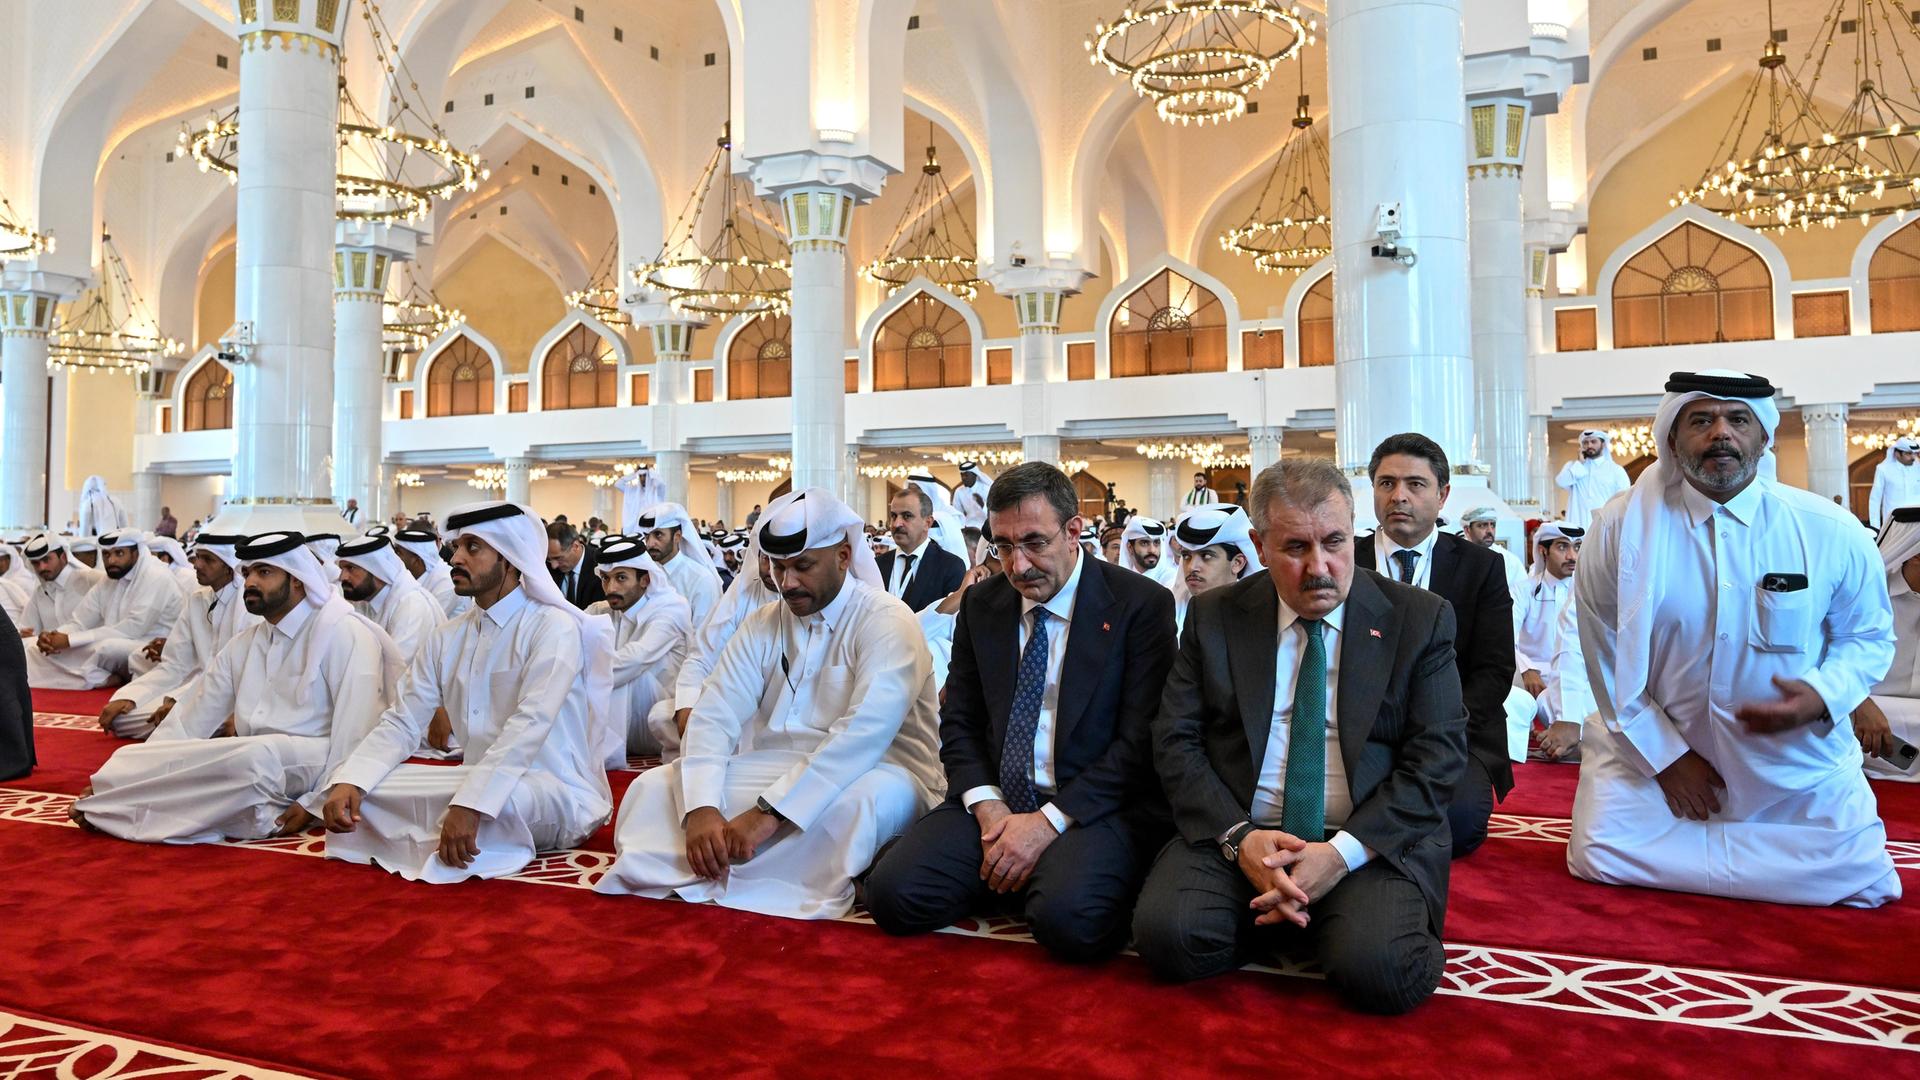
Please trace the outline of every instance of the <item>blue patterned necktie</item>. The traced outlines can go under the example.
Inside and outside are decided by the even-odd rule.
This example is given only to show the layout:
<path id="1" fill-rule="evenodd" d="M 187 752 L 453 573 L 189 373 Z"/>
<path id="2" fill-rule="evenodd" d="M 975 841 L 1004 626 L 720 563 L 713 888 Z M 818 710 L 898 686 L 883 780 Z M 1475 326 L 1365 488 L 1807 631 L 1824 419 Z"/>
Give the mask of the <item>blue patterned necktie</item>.
<path id="1" fill-rule="evenodd" d="M 1327 706 L 1327 655 L 1322 621 L 1301 619 L 1299 623 L 1306 636 L 1299 667 L 1289 725 L 1288 754 L 1285 766 L 1281 830 L 1312 843 L 1325 840 L 1325 797 Z"/>
<path id="2" fill-rule="evenodd" d="M 1411 584 L 1414 579 L 1414 568 L 1419 556 L 1419 552 L 1408 549 L 1401 549 L 1393 552 L 1392 557 L 1399 567 L 1398 581 L 1405 584 Z"/>
<path id="3" fill-rule="evenodd" d="M 1033 629 L 1021 657 L 1000 764 L 1000 788 L 1010 810 L 1015 813 L 1031 813 L 1038 809 L 1039 801 L 1034 782 L 1034 751 L 1039 715 L 1044 695 L 1048 668 L 1048 610 L 1035 607 Z"/>

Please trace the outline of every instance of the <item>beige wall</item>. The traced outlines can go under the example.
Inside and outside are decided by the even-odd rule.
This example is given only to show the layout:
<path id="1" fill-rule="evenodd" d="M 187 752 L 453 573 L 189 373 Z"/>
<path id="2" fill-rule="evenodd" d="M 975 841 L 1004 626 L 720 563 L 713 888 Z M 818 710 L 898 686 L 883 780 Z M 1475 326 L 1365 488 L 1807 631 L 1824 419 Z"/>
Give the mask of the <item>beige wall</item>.
<path id="1" fill-rule="evenodd" d="M 481 239 L 454 273 L 435 283 L 435 292 L 443 304 L 462 310 L 469 325 L 501 349 L 509 374 L 528 371 L 530 356 L 539 339 L 559 321 L 565 312 L 564 302 L 552 279 L 523 257 L 495 239 Z"/>
<path id="2" fill-rule="evenodd" d="M 133 431 L 136 394 L 132 375 L 71 373 L 67 376 L 66 475 L 73 480 L 76 492 L 86 476 L 101 475 L 110 491 L 121 492 L 132 487 Z"/>
<path id="3" fill-rule="evenodd" d="M 200 286 L 192 344 L 194 351 L 207 344 L 214 342 L 232 325 L 236 300 L 235 249 L 231 245 L 214 258 L 206 269 Z"/>

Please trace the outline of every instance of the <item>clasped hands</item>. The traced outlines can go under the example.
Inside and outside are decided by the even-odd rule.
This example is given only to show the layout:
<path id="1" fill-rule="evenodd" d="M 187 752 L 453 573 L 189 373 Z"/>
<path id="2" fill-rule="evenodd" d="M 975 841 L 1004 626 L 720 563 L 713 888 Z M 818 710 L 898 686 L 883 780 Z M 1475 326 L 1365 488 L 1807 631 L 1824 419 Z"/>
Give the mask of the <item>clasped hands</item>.
<path id="1" fill-rule="evenodd" d="M 693 870 L 701 879 L 724 880 L 732 863 L 745 863 L 753 858 L 758 848 L 778 832 L 781 821 L 753 806 L 730 820 L 715 806 L 697 807 L 688 813 L 684 820 L 686 855 Z"/>
<path id="2" fill-rule="evenodd" d="M 974 804 L 972 811 L 980 828 L 983 854 L 979 875 L 995 893 L 1013 893 L 1025 887 L 1040 856 L 1059 834 L 1053 821 L 1040 811 L 1015 815 L 1003 800 L 988 799 Z"/>
<path id="3" fill-rule="evenodd" d="M 1259 913 L 1254 920 L 1256 926 L 1270 926 L 1286 922 L 1303 928 L 1309 924 L 1308 905 L 1322 898 L 1349 873 L 1345 858 L 1330 842 L 1309 842 L 1280 830 L 1254 829 L 1240 841 L 1238 867 L 1258 893 L 1250 902 L 1250 907 Z"/>

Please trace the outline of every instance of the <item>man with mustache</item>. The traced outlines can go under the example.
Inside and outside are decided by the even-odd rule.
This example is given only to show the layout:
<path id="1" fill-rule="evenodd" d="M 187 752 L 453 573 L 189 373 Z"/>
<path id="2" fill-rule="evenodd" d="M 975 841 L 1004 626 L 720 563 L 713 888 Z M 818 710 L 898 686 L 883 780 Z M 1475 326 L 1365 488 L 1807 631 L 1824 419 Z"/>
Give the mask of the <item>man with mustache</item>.
<path id="1" fill-rule="evenodd" d="M 969 915 L 1007 909 L 1023 913 L 1036 939 L 1057 956 L 1074 960 L 1100 960 L 1126 945 L 1131 908 L 1147 863 L 1168 834 L 1164 805 L 1152 773 L 1149 726 L 1173 651 L 1172 593 L 1135 572 L 1095 559 L 1075 542 L 1083 525 L 1073 481 L 1045 462 L 1026 462 L 997 477 L 989 494 L 988 525 L 1004 573 L 966 590 L 956 622 L 940 727 L 940 757 L 946 772 L 946 800 L 919 819 L 878 863 L 867 883 L 867 903 L 878 926 L 897 934 L 931 932 Z"/>
<path id="2" fill-rule="evenodd" d="M 1329 462 L 1287 459 L 1256 476 L 1251 495 L 1254 535 L 1266 572 L 1194 599 L 1154 726 L 1155 762 L 1181 836 L 1161 849 L 1146 882 L 1133 923 L 1134 946 L 1158 975 L 1183 982 L 1219 974 L 1276 950 L 1303 949 L 1315 958 L 1335 992 L 1358 1010 L 1403 1013 L 1427 998 L 1438 985 L 1446 956 L 1440 936 L 1450 871 L 1447 799 L 1466 757 L 1460 678 L 1453 657 L 1453 610 L 1440 596 L 1356 567 L 1353 494 L 1345 475 Z"/>
<path id="3" fill-rule="evenodd" d="M 1558 698 L 1550 692 L 1559 662 L 1564 610 L 1571 603 L 1578 548 L 1585 531 L 1562 523 L 1546 522 L 1536 530 L 1533 540 L 1535 555 L 1533 568 L 1514 601 L 1514 628 L 1516 644 L 1516 684 L 1534 700 L 1535 723 L 1547 725 L 1541 741 L 1544 750 L 1553 760 L 1567 760 L 1575 754 L 1584 713 L 1569 717 L 1557 713 Z"/>
<path id="4" fill-rule="evenodd" d="M 1167 527 L 1163 522 L 1141 515 L 1135 515 L 1128 520 L 1122 535 L 1120 565 L 1171 589 L 1179 576 L 1178 564 L 1169 557 L 1166 549 Z"/>
<path id="5" fill-rule="evenodd" d="M 244 536 L 201 533 L 188 557 L 199 586 L 186 600 L 159 654 L 159 664 L 118 690 L 102 710 L 99 720 L 103 729 L 122 738 L 144 739 L 190 691 L 223 647 L 237 635 L 260 620 L 245 608 L 237 547 Z"/>
<path id="6" fill-rule="evenodd" d="M 1610 451 L 1610 435 L 1603 430 L 1589 429 L 1581 433 L 1578 457 L 1566 463 L 1556 476 L 1555 484 L 1568 492 L 1565 520 L 1578 527 L 1586 528 L 1592 517 L 1615 495 L 1630 487 L 1624 467 L 1613 461 Z"/>
<path id="7" fill-rule="evenodd" d="M 658 504 L 640 517 L 636 534 L 643 537 L 651 558 L 674 583 L 675 590 L 690 603 L 693 624 L 697 627 L 704 622 L 724 593 L 720 576 L 693 521 L 681 505 L 669 502 Z"/>
<path id="8" fill-rule="evenodd" d="M 670 702 L 693 630 L 689 604 L 674 591 L 671 579 L 651 559 L 643 542 L 632 537 L 615 537 L 602 544 L 595 567 L 605 598 L 587 609 L 589 614 L 609 616 L 613 629 L 613 722 L 623 735 L 619 765 L 624 768 L 627 755 L 652 755 L 660 753 L 660 738 L 649 722 L 656 703 Z"/>
<path id="9" fill-rule="evenodd" d="M 43 531 L 30 536 L 19 547 L 38 580 L 18 627 L 21 638 L 37 639 L 42 631 L 59 627 L 71 618 L 89 592 L 107 579 L 103 573 L 71 557 L 67 539 Z M 34 643 L 29 641 L 28 650 L 33 651 Z"/>
<path id="10" fill-rule="evenodd" d="M 1920 437 L 1905 435 L 1888 445 L 1884 461 L 1876 465 L 1869 497 L 1868 523 L 1877 529 L 1885 527 L 1895 509 L 1920 504 Z"/>
<path id="11" fill-rule="evenodd" d="M 1883 562 L 1857 520 L 1822 497 L 1767 480 L 1758 471 L 1780 419 L 1772 385 L 1764 378 L 1731 370 L 1673 374 L 1651 429 L 1661 457 L 1639 477 L 1627 497 L 1610 503 L 1585 540 L 1575 586 L 1579 633 L 1598 708 L 1586 725 L 1567 861 L 1573 875 L 1588 880 L 1785 903 L 1877 907 L 1902 893 L 1849 716 L 1887 672 L 1896 652 Z"/>
<path id="12" fill-rule="evenodd" d="M 129 529 L 99 538 L 105 580 L 87 593 L 70 617 L 55 630 L 42 630 L 28 654 L 29 684 L 41 689 L 93 689 L 126 679 L 129 657 L 168 631 L 178 617 L 185 597 L 170 569 L 147 552 L 141 532 Z"/>
<path id="13" fill-rule="evenodd" d="M 298 533 L 280 532 L 253 536 L 237 547 L 247 611 L 262 620 L 242 630 L 208 662 L 206 670 L 145 743 L 121 748 L 93 777 L 88 792 L 73 805 L 74 821 L 124 839 L 148 842 L 203 843 L 298 833 L 313 823 L 305 802 L 316 806 L 328 768 L 344 760 L 369 717 L 379 714 L 401 665 L 386 636 L 336 594 L 321 565 Z M 231 724 L 232 737 L 220 737 Z"/>
<path id="14" fill-rule="evenodd" d="M 679 898 L 791 918 L 837 918 L 852 908 L 855 877 L 866 871 L 876 851 L 931 803 L 940 778 L 931 664 L 909 608 L 886 592 L 864 540 L 861 518 L 823 488 L 808 488 L 773 502 L 755 530 L 782 600 L 749 615 L 719 655 L 686 728 L 681 759 L 641 775 L 622 801 L 615 839 L 619 857 L 595 889 L 603 893 Z"/>
<path id="15" fill-rule="evenodd" d="M 934 521 L 934 502 L 925 491 L 910 485 L 894 496 L 888 506 L 888 525 L 896 549 L 877 556 L 877 565 L 891 595 L 898 597 L 916 612 L 931 606 L 955 589 L 968 570 L 968 562 L 943 548 L 930 536 Z"/>
<path id="16" fill-rule="evenodd" d="M 403 565 L 389 540 L 383 536 L 368 536 L 341 544 L 336 553 L 342 595 L 356 606 L 356 610 L 380 626 L 390 636 L 403 661 L 409 663 L 428 637 L 444 620 L 440 606 Z"/>

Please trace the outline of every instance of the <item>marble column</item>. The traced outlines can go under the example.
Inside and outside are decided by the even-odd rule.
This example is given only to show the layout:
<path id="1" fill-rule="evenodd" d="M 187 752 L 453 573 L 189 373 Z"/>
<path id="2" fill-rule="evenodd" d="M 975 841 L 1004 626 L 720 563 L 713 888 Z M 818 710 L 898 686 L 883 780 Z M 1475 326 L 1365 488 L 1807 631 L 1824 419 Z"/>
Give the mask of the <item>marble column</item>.
<path id="1" fill-rule="evenodd" d="M 1838 497 L 1845 506 L 1849 492 L 1848 406 L 1844 404 L 1802 404 L 1800 411 L 1805 430 L 1807 465 L 1806 489 L 1829 501 Z"/>
<path id="2" fill-rule="evenodd" d="M 1329 145 L 1334 191 L 1332 238 L 1340 296 L 1335 311 L 1338 454 L 1349 474 L 1362 476 L 1373 448 L 1385 436 L 1409 430 L 1435 438 L 1454 463 L 1469 463 L 1474 455 L 1474 377 L 1469 312 L 1466 176 L 1468 139 L 1465 120 L 1461 0 L 1344 0 L 1331 6 L 1326 32 L 1331 99 L 1339 104 L 1329 116 Z M 1399 207 L 1399 250 L 1415 257 L 1414 265 L 1374 256 L 1379 211 Z"/>
<path id="3" fill-rule="evenodd" d="M 1019 331 L 1016 373 L 1016 381 L 1023 384 L 1042 384 L 1066 381 L 1065 351 L 1059 346 L 1058 337 L 1062 306 L 1069 290 L 1055 287 L 1021 289 L 1010 296 L 1015 308 Z"/>
<path id="4" fill-rule="evenodd" d="M 665 303 L 649 302 L 630 307 L 637 326 L 647 327 L 655 357 L 655 370 L 651 385 L 651 436 L 648 443 L 656 458 L 655 475 L 665 487 L 667 500 L 686 506 L 690 480 L 690 454 L 683 449 L 680 425 L 682 409 L 692 401 L 691 371 L 689 363 L 695 331 L 706 323 L 676 315 Z"/>
<path id="5" fill-rule="evenodd" d="M 1550 418 L 1542 415 L 1529 416 L 1528 453 L 1529 477 L 1529 504 L 1525 512 L 1545 518 L 1552 517 L 1551 461 Z"/>
<path id="6" fill-rule="evenodd" d="M 524 456 L 509 456 L 504 461 L 504 499 L 509 502 L 525 505 L 532 505 L 531 492 L 531 478 L 532 460 Z"/>
<path id="7" fill-rule="evenodd" d="M 846 441 L 844 355 L 848 338 L 846 242 L 854 205 L 868 194 L 860 190 L 827 185 L 807 185 L 780 191 L 792 252 L 792 363 L 791 386 L 793 481 L 794 488 L 820 487 L 844 498 L 853 484 L 844 467 Z"/>
<path id="8" fill-rule="evenodd" d="M 1279 462 L 1283 453 L 1284 428 L 1279 426 L 1255 426 L 1247 429 L 1250 461 L 1250 477 L 1256 477 L 1267 468 Z M 1249 492 L 1252 486 L 1249 482 Z"/>
<path id="9" fill-rule="evenodd" d="M 1530 398 L 1527 330 L 1527 253 L 1523 237 L 1522 174 L 1530 107 L 1524 98 L 1471 101 L 1473 156 L 1467 172 L 1471 285 L 1472 351 L 1477 405 L 1478 458 L 1490 466 L 1493 491 L 1508 502 L 1527 501 L 1529 494 L 1527 441 Z"/>
<path id="10" fill-rule="evenodd" d="M 413 257 L 418 234 L 404 226 L 348 221 L 337 224 L 334 266 L 335 325 L 332 495 L 342 507 L 350 497 L 358 501 L 363 524 L 386 518 L 382 433 L 384 413 L 384 300 L 392 265 Z"/>
<path id="11" fill-rule="evenodd" d="M 1044 461 L 1058 466 L 1062 459 L 1062 439 L 1057 435 L 1028 434 L 1022 437 L 1022 446 L 1024 461 Z"/>
<path id="12" fill-rule="evenodd" d="M 236 321 L 251 330 L 251 342 L 234 374 L 236 450 L 231 493 L 212 531 L 249 533 L 274 529 L 320 530 L 340 527 L 327 474 L 332 443 L 334 322 L 332 269 L 335 227 L 339 50 L 349 6 L 324 0 L 264 3 L 243 0 L 239 5 L 239 170 L 236 196 Z"/>
<path id="13" fill-rule="evenodd" d="M 49 336 L 59 302 L 79 292 L 80 282 L 39 272 L 8 272 L 0 285 L 0 388 L 4 389 L 4 417 L 0 419 L 0 529 L 15 534 L 47 526 L 50 379 L 48 369 Z"/>
<path id="14" fill-rule="evenodd" d="M 1148 463 L 1148 495 L 1144 513 L 1162 521 L 1169 521 L 1177 513 L 1181 499 L 1190 483 L 1190 474 L 1189 463 L 1181 459 L 1150 459 Z"/>
<path id="15" fill-rule="evenodd" d="M 657 450 L 655 454 L 655 475 L 664 487 L 667 501 L 686 507 L 690 482 L 690 452 L 682 450 Z"/>

